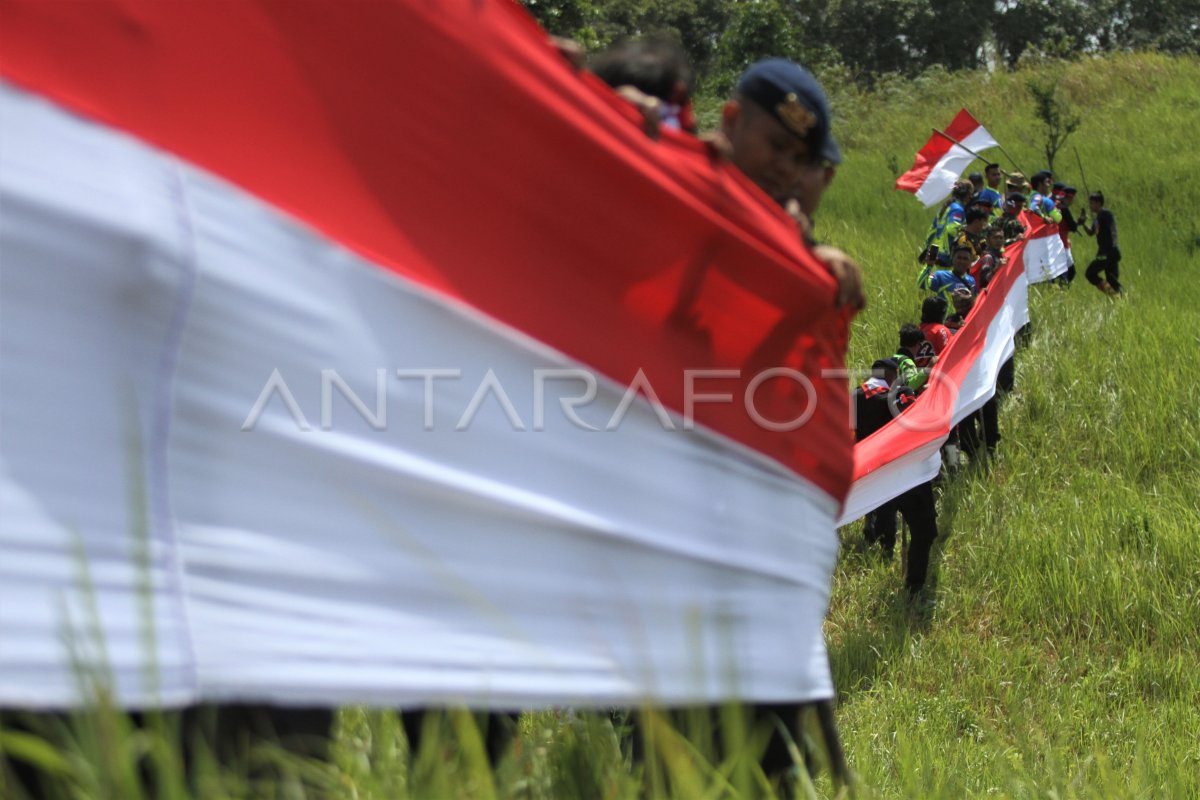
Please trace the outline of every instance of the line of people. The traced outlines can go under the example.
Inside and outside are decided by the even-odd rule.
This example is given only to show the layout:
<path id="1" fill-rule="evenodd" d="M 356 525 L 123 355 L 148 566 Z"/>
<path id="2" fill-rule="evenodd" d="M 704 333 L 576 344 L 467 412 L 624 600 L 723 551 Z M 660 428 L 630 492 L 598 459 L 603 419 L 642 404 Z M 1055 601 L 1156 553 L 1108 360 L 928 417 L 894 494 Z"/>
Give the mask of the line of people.
<path id="1" fill-rule="evenodd" d="M 1085 273 L 1087 280 L 1110 297 L 1121 294 L 1115 215 L 1105 207 L 1102 193 L 1089 195 L 1089 206 L 1095 220 L 1089 225 L 1086 210 L 1076 220 L 1071 207 L 1078 192 L 1074 187 L 1054 182 L 1051 171 L 1037 172 L 1028 182 L 1020 172 L 1008 173 L 1001 193 L 1002 171 L 998 163 L 988 163 L 983 173 L 971 173 L 967 180 L 957 181 L 932 221 L 920 253 L 916 286 L 928 293 L 921 306 L 920 325 L 906 323 L 900 327 L 898 347 L 894 355 L 874 361 L 870 378 L 854 390 L 857 441 L 867 438 L 905 410 L 926 387 L 932 369 L 971 310 L 979 292 L 985 289 L 998 269 L 1007 263 L 1005 248 L 1024 238 L 1027 230 L 1020 214 L 1024 209 L 1059 228 L 1064 245 L 1069 249 L 1069 234 L 1078 231 L 1098 238 L 1098 253 Z M 930 551 L 938 533 L 932 481 L 909 490 L 866 516 L 863 537 L 868 547 L 878 546 L 887 560 L 895 550 L 897 513 L 905 520 L 911 535 L 904 585 L 914 597 L 925 587 Z M 960 471 L 964 454 L 970 463 L 981 464 L 994 454 L 1001 440 L 998 410 L 1000 392 L 1013 390 L 1014 366 L 1011 358 L 999 370 L 996 394 L 982 407 L 953 428 L 942 450 L 943 464 L 951 475 Z M 1074 263 L 1056 282 L 1068 287 L 1075 277 Z"/>
<path id="2" fill-rule="evenodd" d="M 1002 171 L 998 163 L 988 163 L 983 174 L 973 173 L 968 180 L 958 181 L 933 219 L 918 259 L 920 268 L 915 285 L 927 293 L 920 310 L 920 324 L 906 323 L 900 327 L 896 353 L 874 361 L 870 378 L 853 391 L 857 441 L 863 440 L 903 413 L 926 387 L 931 372 L 954 335 L 963 327 L 978 295 L 1006 263 L 1005 248 L 1024 237 L 1026 230 L 1020 216 L 1027 203 L 1049 221 L 1057 221 L 1061 213 L 1038 192 L 1027 195 L 1029 187 L 1021 173 L 1010 174 L 1001 193 Z M 896 546 L 897 514 L 907 524 L 910 536 L 904 582 L 911 597 L 919 596 L 926 584 L 930 552 L 938 533 L 933 480 L 918 485 L 869 513 L 864 521 L 864 540 L 869 549 L 878 545 L 886 561 L 892 558 Z M 952 429 L 942 451 L 943 463 L 951 475 L 960 471 L 964 452 L 971 463 L 981 463 L 994 453 L 1000 442 L 997 395 Z M 1014 365 L 1011 358 L 1001 368 L 997 387 L 1011 391 Z M 1044 174 L 1034 175 L 1035 186 L 1039 186 Z"/>
<path id="3" fill-rule="evenodd" d="M 1076 187 L 1055 181 L 1049 169 L 1036 173 L 1027 181 L 1020 171 L 1004 175 L 999 163 L 988 163 L 983 173 L 972 172 L 966 180 L 956 182 L 948 199 L 944 202 L 931 222 L 918 261 L 927 267 L 951 267 L 955 250 L 967 247 L 977 259 L 983 254 L 980 249 L 981 233 L 987 237 L 987 250 L 997 249 L 991 238 L 997 228 L 1005 246 L 1023 237 L 1025 232 L 1020 213 L 1026 209 L 1047 222 L 1057 224 L 1065 247 L 1070 247 L 1069 234 L 1079 232 L 1097 238 L 1098 252 L 1084 274 L 1088 282 L 1109 296 L 1118 296 L 1122 289 L 1119 277 L 1120 254 L 1115 215 L 1106 207 L 1103 192 L 1092 192 L 1088 198 L 1088 207 L 1076 219 L 1072 207 L 1077 195 Z M 1057 281 L 1068 287 L 1077 275 L 1073 261 L 1066 274 Z M 1093 218 L 1089 225 L 1089 210 Z"/>

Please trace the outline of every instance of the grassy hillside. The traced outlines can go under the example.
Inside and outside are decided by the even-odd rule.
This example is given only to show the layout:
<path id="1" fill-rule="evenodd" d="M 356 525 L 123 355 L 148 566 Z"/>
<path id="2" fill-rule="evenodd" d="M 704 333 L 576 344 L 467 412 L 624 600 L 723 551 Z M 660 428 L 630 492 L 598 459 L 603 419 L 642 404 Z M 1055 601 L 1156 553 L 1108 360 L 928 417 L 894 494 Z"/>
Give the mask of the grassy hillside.
<path id="1" fill-rule="evenodd" d="M 867 95 L 828 75 L 846 159 L 820 213 L 817 233 L 860 258 L 867 272 L 871 305 L 856 323 L 850 362 L 861 366 L 893 350 L 898 325 L 917 316 L 914 257 L 932 212 L 890 186 L 934 125 L 943 125 L 965 104 L 1031 174 L 1042 167 L 1041 136 L 1024 83 L 1032 75 L 1060 74 L 1063 91 L 1086 116 L 1074 137 L 1091 189 L 1103 188 L 1118 219 L 1127 297 L 1111 302 L 1080 279 L 1068 290 L 1040 285 L 1031 291 L 1032 335 L 1017 357 L 1017 388 L 1001 409 L 1004 442 L 989 472 L 972 472 L 943 486 L 933 574 L 935 605 L 914 611 L 904 601 L 898 567 L 858 551 L 859 527 L 847 526 L 827 629 L 840 702 L 838 718 L 850 763 L 861 779 L 860 798 L 1200 798 L 1200 215 L 1200 62 L 1139 55 L 1040 67 L 1016 74 L 931 74 L 917 81 L 886 83 Z M 219 768 L 199 742 L 190 784 L 182 779 L 178 720 L 174 714 L 135 733 L 124 716 L 112 713 L 35 721 L 33 734 L 0 729 L 0 751 L 42 770 L 55 797 L 136 797 L 142 770 L 156 779 L 153 797 L 521 798 L 760 797 L 766 793 L 746 761 L 711 764 L 703 746 L 661 729 L 647 766 L 630 770 L 607 716 L 545 714 L 523 717 L 518 745 L 495 773 L 486 766 L 478 733 L 467 715 L 450 715 L 420 753 L 410 754 L 394 713 L 341 712 L 327 759 L 291 756 L 268 739 L 246 749 L 244 763 Z M 1059 173 L 1083 190 L 1070 148 L 1058 158 Z M 1086 265 L 1096 245 L 1080 237 L 1075 257 Z M 16 794 L 0 770 L 0 798 Z M 827 796 L 828 785 L 817 785 L 808 795 Z"/>
<path id="2" fill-rule="evenodd" d="M 1003 406 L 1001 454 L 991 470 L 947 485 L 942 501 L 935 609 L 915 618 L 900 603 L 898 568 L 849 551 L 839 567 L 828 629 L 840 701 L 840 725 L 853 766 L 878 797 L 1200 797 L 1200 410 L 1194 383 L 1200 372 L 1200 155 L 1192 132 L 1200 122 L 1200 62 L 1124 56 L 1057 67 L 1066 97 L 1085 114 L 1074 137 L 1091 189 L 1102 189 L 1118 220 L 1127 296 L 1114 304 L 1079 278 L 1069 290 L 1040 285 L 1031 291 L 1032 337 L 1017 357 L 1016 391 Z M 897 161 L 904 170 L 932 124 L 943 125 L 965 104 L 1029 173 L 1044 167 L 1039 128 L 1023 86 L 1030 72 L 999 75 L 948 75 L 887 87 L 873 96 L 844 91 L 836 101 L 848 157 L 821 213 L 822 233 L 860 257 L 868 274 L 871 304 L 856 328 L 851 358 L 861 365 L 892 351 L 898 323 L 915 319 L 919 296 L 911 284 L 920 235 L 931 217 L 912 197 L 889 189 Z M 1069 150 L 1055 160 L 1061 178 L 1083 189 L 1083 180 Z M 1074 251 L 1082 266 L 1095 254 L 1095 241 L 1079 236 Z M 844 545 L 858 542 L 858 526 L 843 530 Z"/>

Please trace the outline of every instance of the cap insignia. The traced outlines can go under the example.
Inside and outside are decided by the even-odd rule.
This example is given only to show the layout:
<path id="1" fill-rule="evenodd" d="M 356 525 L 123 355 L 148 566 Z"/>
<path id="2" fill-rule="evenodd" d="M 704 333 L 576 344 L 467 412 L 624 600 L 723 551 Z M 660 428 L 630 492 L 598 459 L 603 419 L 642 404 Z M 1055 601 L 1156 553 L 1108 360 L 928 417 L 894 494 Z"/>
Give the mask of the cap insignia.
<path id="1" fill-rule="evenodd" d="M 788 93 L 784 99 L 776 105 L 775 111 L 779 118 L 795 133 L 801 136 L 806 136 L 818 120 L 815 115 L 801 103 L 795 93 Z"/>

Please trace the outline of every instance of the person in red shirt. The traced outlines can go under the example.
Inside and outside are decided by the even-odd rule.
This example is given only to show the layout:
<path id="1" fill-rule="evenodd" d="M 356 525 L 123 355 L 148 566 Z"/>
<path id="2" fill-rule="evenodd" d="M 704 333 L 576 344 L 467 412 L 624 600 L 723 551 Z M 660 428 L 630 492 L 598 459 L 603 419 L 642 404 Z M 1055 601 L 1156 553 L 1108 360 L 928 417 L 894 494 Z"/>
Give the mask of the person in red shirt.
<path id="1" fill-rule="evenodd" d="M 922 305 L 920 330 L 925 334 L 925 343 L 919 348 L 918 353 L 914 360 L 918 367 L 926 367 L 931 360 L 930 356 L 940 356 L 942 352 L 949 343 L 952 333 L 944 324 L 947 308 L 946 299 L 938 294 L 926 298 Z"/>

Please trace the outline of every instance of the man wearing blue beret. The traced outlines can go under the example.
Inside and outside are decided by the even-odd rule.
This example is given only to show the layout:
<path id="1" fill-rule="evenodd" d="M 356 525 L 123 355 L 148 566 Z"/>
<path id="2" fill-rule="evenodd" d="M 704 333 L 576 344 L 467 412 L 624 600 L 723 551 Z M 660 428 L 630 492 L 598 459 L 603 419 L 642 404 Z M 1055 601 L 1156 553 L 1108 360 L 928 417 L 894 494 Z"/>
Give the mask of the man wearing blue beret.
<path id="1" fill-rule="evenodd" d="M 830 246 L 816 244 L 811 237 L 811 220 L 841 160 L 840 150 L 830 131 L 831 114 L 827 98 L 817 79 L 802 67 L 783 58 L 770 58 L 755 63 L 743 73 L 722 112 L 721 133 L 729 158 L 749 179 L 796 218 L 809 244 L 839 284 L 837 304 L 862 308 L 865 304 L 859 267 L 847 254 Z"/>

